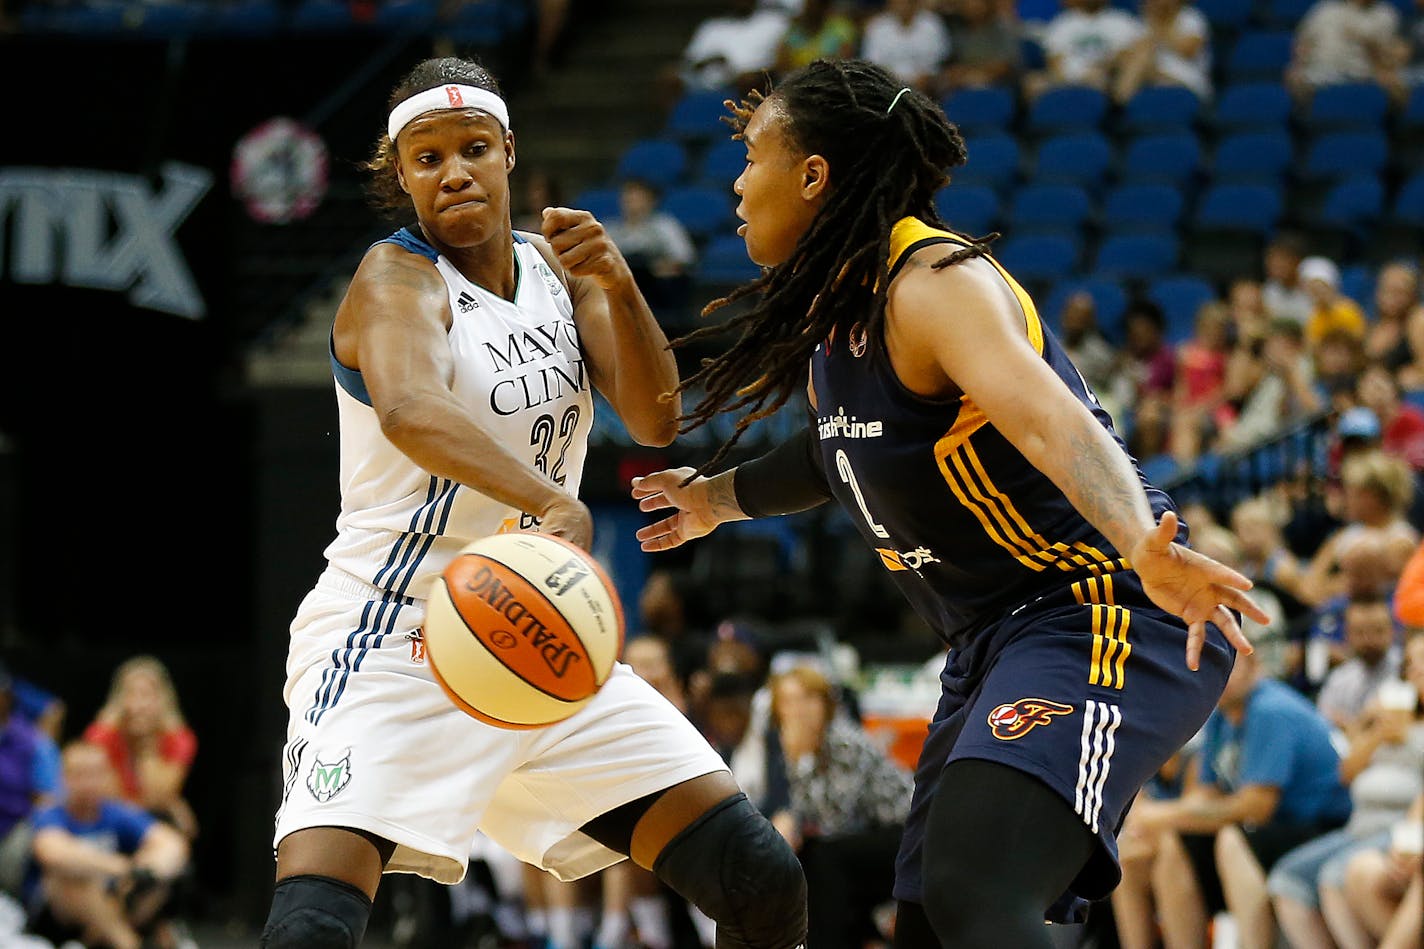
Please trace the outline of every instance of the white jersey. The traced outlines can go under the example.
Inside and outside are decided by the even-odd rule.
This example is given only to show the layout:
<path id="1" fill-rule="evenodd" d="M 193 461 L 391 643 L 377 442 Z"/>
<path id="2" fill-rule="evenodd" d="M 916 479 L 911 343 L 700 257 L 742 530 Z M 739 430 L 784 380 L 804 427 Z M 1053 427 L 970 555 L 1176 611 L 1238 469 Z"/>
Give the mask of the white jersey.
<path id="1" fill-rule="evenodd" d="M 593 399 L 568 291 L 534 245 L 515 234 L 516 292 L 512 303 L 470 281 L 418 234 L 404 228 L 385 240 L 433 261 L 446 284 L 452 319 L 449 340 L 455 363 L 452 392 L 491 437 L 530 465 L 577 494 L 592 423 Z M 335 539 L 324 552 L 331 565 L 379 589 L 423 599 L 430 581 L 472 540 L 495 533 L 538 527 L 537 519 L 449 479 L 436 477 L 416 465 L 383 435 L 360 373 L 338 363 L 332 355 L 339 409 L 341 506 Z"/>

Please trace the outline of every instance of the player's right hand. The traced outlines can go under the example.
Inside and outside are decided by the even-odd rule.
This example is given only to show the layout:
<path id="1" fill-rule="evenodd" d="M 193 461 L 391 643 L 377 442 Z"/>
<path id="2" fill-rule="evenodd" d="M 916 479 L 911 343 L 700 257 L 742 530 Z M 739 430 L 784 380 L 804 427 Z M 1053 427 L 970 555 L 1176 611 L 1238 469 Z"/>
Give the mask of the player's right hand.
<path id="1" fill-rule="evenodd" d="M 683 487 L 683 482 L 694 473 L 694 468 L 684 467 L 662 471 L 633 480 L 631 493 L 642 512 L 673 508 L 675 513 L 638 530 L 635 535 L 643 551 L 654 552 L 672 549 L 709 533 L 725 519 L 717 515 L 709 490 L 712 479 L 699 477 Z"/>
<path id="2" fill-rule="evenodd" d="M 590 510 L 583 502 L 569 495 L 557 500 L 541 513 L 539 531 L 559 537 L 585 550 L 591 550 L 593 531 L 593 521 Z"/>

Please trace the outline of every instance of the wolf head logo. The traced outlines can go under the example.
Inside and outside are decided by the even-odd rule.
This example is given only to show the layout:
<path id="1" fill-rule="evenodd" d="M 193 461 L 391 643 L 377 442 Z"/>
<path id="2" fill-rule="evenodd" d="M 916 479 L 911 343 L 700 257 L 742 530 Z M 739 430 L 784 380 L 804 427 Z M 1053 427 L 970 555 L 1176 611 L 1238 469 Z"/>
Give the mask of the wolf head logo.
<path id="1" fill-rule="evenodd" d="M 351 778 L 351 752 L 348 747 L 340 759 L 332 763 L 322 762 L 319 753 L 314 756 L 314 761 L 306 783 L 308 788 L 317 801 L 325 803 L 346 787 Z"/>

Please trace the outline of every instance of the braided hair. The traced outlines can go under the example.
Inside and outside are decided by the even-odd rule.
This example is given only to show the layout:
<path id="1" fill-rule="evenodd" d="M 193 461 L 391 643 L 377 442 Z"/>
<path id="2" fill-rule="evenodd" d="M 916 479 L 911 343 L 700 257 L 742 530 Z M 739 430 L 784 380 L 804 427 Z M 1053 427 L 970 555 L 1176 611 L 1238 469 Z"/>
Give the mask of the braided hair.
<path id="1" fill-rule="evenodd" d="M 698 468 L 697 475 L 713 469 L 751 424 L 776 412 L 804 385 L 807 362 L 815 346 L 834 331 L 844 334 L 861 322 L 868 340 L 879 340 L 887 296 L 891 228 L 908 215 L 947 231 L 934 206 L 934 194 L 949 181 L 949 170 L 966 163 L 964 138 L 932 99 L 916 91 L 902 92 L 902 83 L 876 64 L 853 60 L 818 60 L 790 74 L 764 98 L 756 93 L 738 103 L 728 102 L 734 138 L 740 138 L 757 106 L 774 98 L 783 109 L 783 136 L 805 155 L 821 154 L 833 169 L 829 195 L 786 261 L 710 303 L 701 311 L 704 317 L 731 303 L 757 294 L 758 300 L 744 312 L 718 325 L 701 327 L 670 343 L 677 348 L 713 336 L 741 333 L 722 355 L 704 360 L 699 370 L 681 382 L 678 393 L 700 386 L 706 394 L 681 420 L 685 434 L 722 413 L 748 409 L 713 457 Z M 979 239 L 960 234 L 968 243 L 933 264 L 938 269 L 986 253 L 995 233 Z"/>

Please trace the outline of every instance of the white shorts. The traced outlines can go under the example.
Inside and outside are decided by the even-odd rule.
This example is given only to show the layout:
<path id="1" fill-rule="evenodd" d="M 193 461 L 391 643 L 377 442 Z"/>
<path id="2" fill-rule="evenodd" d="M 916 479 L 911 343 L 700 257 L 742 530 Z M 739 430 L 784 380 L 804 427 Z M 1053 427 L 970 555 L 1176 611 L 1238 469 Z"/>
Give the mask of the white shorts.
<path id="1" fill-rule="evenodd" d="M 292 624 L 284 697 L 290 713 L 284 757 L 282 803 L 277 813 L 274 847 L 293 830 L 336 825 L 367 831 L 397 844 L 386 872 L 413 872 L 448 885 L 462 880 L 478 831 L 521 859 L 568 881 L 585 876 L 624 859 L 579 831 L 586 822 L 620 805 L 728 766 L 683 714 L 621 662 L 593 700 L 568 720 L 540 729 L 513 732 L 484 724 L 456 708 L 438 685 L 425 661 L 418 633 L 425 602 L 382 592 L 345 573 L 329 567 L 303 602 Z"/>

